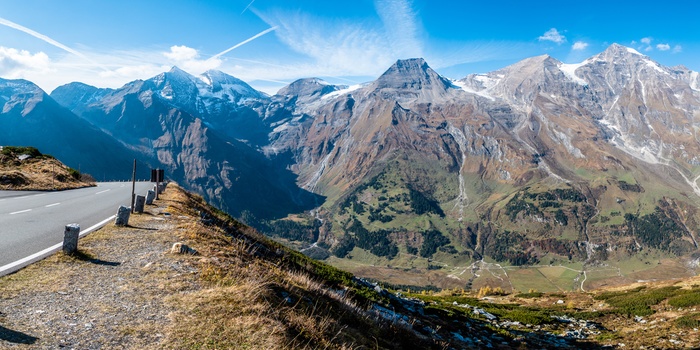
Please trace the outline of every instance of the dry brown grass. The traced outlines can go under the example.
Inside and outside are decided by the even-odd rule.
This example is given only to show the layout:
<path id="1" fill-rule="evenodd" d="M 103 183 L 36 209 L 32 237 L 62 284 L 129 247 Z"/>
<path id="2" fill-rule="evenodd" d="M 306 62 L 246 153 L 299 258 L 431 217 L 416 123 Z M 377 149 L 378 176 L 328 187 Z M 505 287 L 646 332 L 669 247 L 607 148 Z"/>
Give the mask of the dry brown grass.
<path id="1" fill-rule="evenodd" d="M 43 159 L 29 159 L 22 161 L 17 160 L 0 162 L 0 190 L 60 190 L 71 189 L 94 186 L 94 183 L 84 182 L 74 178 L 71 174 L 68 167 L 55 159 L 49 158 Z"/>
<path id="2" fill-rule="evenodd" d="M 164 348 L 181 349 L 343 349 L 366 348 L 406 348 L 407 344 L 421 344 L 412 337 L 390 327 L 384 328 L 373 319 L 339 286 L 331 286 L 315 277 L 307 271 L 314 264 L 306 263 L 299 265 L 290 261 L 286 249 L 206 206 L 201 198 L 174 189 L 167 195 L 168 210 L 175 215 L 199 220 L 185 220 L 177 226 L 179 238 L 199 252 L 199 256 L 192 258 L 199 271 L 198 275 L 204 288 L 194 293 L 177 295 L 168 298 L 168 304 L 179 305 L 180 310 L 171 315 L 173 325 L 164 344 Z"/>
<path id="3" fill-rule="evenodd" d="M 191 195 L 173 184 L 144 215 L 132 215 L 129 227 L 116 227 L 110 224 L 82 239 L 78 256 L 67 256 L 60 253 L 0 280 L 0 325 L 8 329 L 18 330 L 38 338 L 35 348 L 50 349 L 61 347 L 127 349 L 380 349 L 430 348 L 431 343 L 406 330 L 378 320 L 365 310 L 366 299 L 356 300 L 352 291 L 334 281 L 323 280 L 320 276 L 337 276 L 332 269 L 286 249 L 209 207 L 200 197 Z M 196 250 L 197 254 L 171 254 L 169 248 L 176 242 L 182 242 Z M 73 332 L 74 328 L 89 323 L 93 325 L 92 332 Z M 57 299 L 63 308 L 56 308 Z M 0 327 L 0 348 L 3 343 Z"/>

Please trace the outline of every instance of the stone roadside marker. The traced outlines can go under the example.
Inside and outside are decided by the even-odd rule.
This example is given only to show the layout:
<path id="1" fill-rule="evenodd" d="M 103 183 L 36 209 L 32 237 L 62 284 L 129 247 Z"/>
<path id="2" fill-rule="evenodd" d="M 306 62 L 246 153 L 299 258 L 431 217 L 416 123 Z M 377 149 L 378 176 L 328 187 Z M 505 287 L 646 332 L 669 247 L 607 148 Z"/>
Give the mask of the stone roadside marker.
<path id="1" fill-rule="evenodd" d="M 152 205 L 156 197 L 155 191 L 153 190 L 148 190 L 147 193 L 146 197 L 145 202 L 147 205 Z"/>
<path id="2" fill-rule="evenodd" d="M 128 226 L 129 216 L 130 218 L 131 209 L 128 207 L 124 206 L 120 206 L 117 213 L 115 223 L 116 226 Z"/>
<path id="3" fill-rule="evenodd" d="M 136 213 L 142 214 L 144 211 L 145 201 L 145 197 L 141 195 L 137 195 L 135 201 L 135 206 L 134 208 Z"/>
<path id="4" fill-rule="evenodd" d="M 78 241 L 80 230 L 80 226 L 76 223 L 72 223 L 74 224 L 69 224 L 65 226 L 63 246 L 63 252 L 67 254 L 73 254 L 77 251 L 78 245 Z"/>

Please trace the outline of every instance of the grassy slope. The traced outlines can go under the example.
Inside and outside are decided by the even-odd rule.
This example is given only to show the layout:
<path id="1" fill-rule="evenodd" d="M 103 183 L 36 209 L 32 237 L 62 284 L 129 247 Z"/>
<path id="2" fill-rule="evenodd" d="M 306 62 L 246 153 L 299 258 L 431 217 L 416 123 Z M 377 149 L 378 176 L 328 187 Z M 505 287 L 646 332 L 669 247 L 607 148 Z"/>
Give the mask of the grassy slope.
<path id="1" fill-rule="evenodd" d="M 351 219 L 355 217 L 369 230 L 406 230 L 419 233 L 432 227 L 442 232 L 449 238 L 457 253 L 438 252 L 429 259 L 409 253 L 406 241 L 394 238 L 400 253 L 393 259 L 378 257 L 357 247 L 349 254 L 350 260 L 329 259 L 330 263 L 361 275 L 398 284 L 407 284 L 411 281 L 426 283 L 426 279 L 418 280 L 413 276 L 417 272 L 427 273 L 426 269 L 429 265 L 443 267 L 437 271 L 444 276 L 459 277 L 438 286 L 448 288 L 457 283 L 465 284 L 474 277 L 478 285 L 486 285 L 482 278 L 463 272 L 473 263 L 472 256 L 473 247 L 465 247 L 458 232 L 468 227 L 491 225 L 496 230 L 522 233 L 530 242 L 551 238 L 568 245 L 568 249 L 574 253 L 573 260 L 583 262 L 586 258 L 585 249 L 575 247 L 573 242 L 586 240 L 574 212 L 581 212 L 585 202 L 560 201 L 570 223 L 566 226 L 558 225 L 553 219 L 556 208 L 540 208 L 550 224 L 546 225 L 531 217 L 521 216 L 513 222 L 507 214 L 506 206 L 518 189 L 496 183 L 486 183 L 473 174 L 464 174 L 467 198 L 463 219 L 459 222 L 455 198 L 458 193 L 457 179 L 445 169 L 434 169 L 418 160 L 398 158 L 388 162 L 381 172 L 367 182 L 379 185 L 360 188 L 350 193 L 364 209 L 359 214 L 351 204 L 343 209 L 345 197 L 335 203 L 329 202 L 325 206 L 334 213 L 333 231 L 336 237 L 343 236 Z M 689 276 L 687 272 L 681 269 L 656 266 L 659 261 L 674 258 L 677 265 L 681 260 L 673 253 L 644 246 L 639 252 L 630 252 L 627 246 L 636 244 L 634 238 L 626 234 L 625 213 L 643 216 L 654 212 L 659 205 L 659 200 L 668 196 L 693 203 L 681 193 L 661 187 L 636 172 L 624 172 L 592 173 L 581 170 L 578 176 L 589 184 L 589 188 L 600 191 L 597 202 L 587 199 L 591 206 L 600 211 L 588 223 L 589 237 L 592 243 L 601 245 L 599 252 L 608 256 L 596 255 L 593 260 L 601 262 L 585 267 L 591 274 L 586 281 L 590 287 L 626 283 L 639 279 L 646 271 L 656 276 L 658 270 L 668 278 Z M 446 215 L 442 217 L 433 214 L 416 215 L 405 201 L 408 184 L 426 189 L 439 202 Z M 538 274 L 543 290 L 575 290 L 580 289 L 581 273 L 562 272 L 554 279 Z M 569 257 L 538 249 L 532 250 L 541 264 L 558 266 L 570 263 Z M 526 192 L 533 193 L 546 192 L 554 188 L 545 181 L 533 180 Z M 515 273 L 511 282 L 503 285 L 518 289 L 524 283 L 532 283 L 528 278 Z M 371 210 L 377 211 L 381 214 L 391 216 L 393 220 L 385 222 L 370 219 Z M 641 192 L 624 189 L 621 183 L 640 186 Z M 677 240 L 687 245 L 693 242 L 685 235 Z M 525 202 L 538 206 L 544 202 L 525 198 Z M 412 244 L 414 248 L 420 248 L 420 239 Z M 485 260 L 494 262 L 487 250 Z M 485 221 L 483 215 L 490 212 L 489 220 Z M 570 188 L 564 184 L 558 184 L 557 188 Z M 512 265 L 506 261 L 499 261 L 503 265 Z M 511 250 L 518 251 L 521 247 L 515 246 Z M 381 270 L 373 268 L 381 265 Z"/>
<path id="2" fill-rule="evenodd" d="M 4 147 L 2 152 L 0 152 L 0 190 L 61 190 L 78 188 L 90 186 L 94 186 L 94 184 L 80 179 L 80 175 L 77 171 L 66 166 L 51 156 L 41 154 L 36 149 Z M 29 154 L 33 157 L 23 160 L 17 158 L 23 154 Z"/>

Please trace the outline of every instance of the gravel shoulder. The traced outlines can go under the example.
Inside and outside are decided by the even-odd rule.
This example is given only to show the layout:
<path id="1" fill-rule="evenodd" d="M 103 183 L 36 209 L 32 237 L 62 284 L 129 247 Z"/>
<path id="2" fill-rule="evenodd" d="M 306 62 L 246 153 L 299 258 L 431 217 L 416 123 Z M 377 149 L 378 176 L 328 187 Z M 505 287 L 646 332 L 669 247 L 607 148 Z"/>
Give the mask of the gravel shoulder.
<path id="1" fill-rule="evenodd" d="M 132 215 L 128 227 L 118 229 L 112 223 L 80 240 L 78 255 L 70 256 L 59 253 L 14 274 L 0 278 L 0 348 L 59 349 L 139 349 L 160 348 L 171 324 L 171 314 L 177 307 L 168 301 L 171 296 L 186 294 L 198 288 L 196 271 L 190 263 L 194 257 L 169 254 L 170 247 L 178 240 L 177 233 L 182 223 L 195 220 L 185 215 L 172 215 L 167 212 L 168 199 L 166 194 L 163 200 L 157 201 L 143 214 Z"/>

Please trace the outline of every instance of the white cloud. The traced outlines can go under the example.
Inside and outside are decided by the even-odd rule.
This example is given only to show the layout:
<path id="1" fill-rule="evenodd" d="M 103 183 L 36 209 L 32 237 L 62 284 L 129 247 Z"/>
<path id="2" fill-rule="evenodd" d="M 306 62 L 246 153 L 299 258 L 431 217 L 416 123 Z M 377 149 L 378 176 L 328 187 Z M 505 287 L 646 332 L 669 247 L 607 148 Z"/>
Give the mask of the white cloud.
<path id="1" fill-rule="evenodd" d="M 562 44 L 562 43 L 566 42 L 566 37 L 561 34 L 560 34 L 556 28 L 551 28 L 550 30 L 546 31 L 543 35 L 538 38 L 539 41 L 551 41 L 558 44 Z"/>
<path id="2" fill-rule="evenodd" d="M 589 45 L 588 43 L 582 41 L 578 41 L 574 43 L 572 47 L 572 50 L 582 50 L 586 49 Z"/>
<path id="3" fill-rule="evenodd" d="M 143 79 L 154 76 L 164 71 L 169 70 L 170 66 L 159 66 L 151 64 L 142 64 L 138 65 L 128 65 L 107 71 L 98 73 L 101 78 L 106 78 L 115 81 L 122 80 L 124 83 L 138 79 Z"/>
<path id="4" fill-rule="evenodd" d="M 198 55 L 197 50 L 186 46 L 173 46 L 170 48 L 170 52 L 164 52 L 164 56 L 173 61 L 183 61 L 195 59 Z"/>
<path id="5" fill-rule="evenodd" d="M 680 45 L 675 45 L 673 49 L 672 53 L 681 53 L 682 51 L 682 46 Z"/>
<path id="6" fill-rule="evenodd" d="M 278 11 L 263 14 L 258 12 L 258 16 L 271 26 L 279 27 L 274 33 L 280 41 L 290 49 L 304 57 L 295 57 L 287 59 L 284 65 L 294 65 L 293 69 L 288 68 L 264 67 L 263 77 L 271 77 L 275 73 L 279 73 L 274 79 L 282 79 L 297 78 L 301 76 L 345 76 L 372 75 L 380 73 L 399 58 L 404 58 L 408 54 L 421 54 L 407 47 L 401 48 L 390 40 L 390 36 L 379 23 L 357 23 L 323 19 L 299 12 L 284 12 Z M 404 43 L 411 41 L 405 38 Z"/>
<path id="7" fill-rule="evenodd" d="M 642 44 L 650 45 L 653 40 L 653 38 L 651 37 L 645 37 L 640 40 Z"/>
<path id="8" fill-rule="evenodd" d="M 669 44 L 664 43 L 662 44 L 655 45 L 657 46 L 655 47 L 661 51 L 667 51 L 671 49 L 671 46 Z"/>
<path id="9" fill-rule="evenodd" d="M 218 57 L 214 57 L 205 60 L 200 58 L 200 54 L 196 49 L 185 46 L 172 46 L 169 51 L 162 54 L 167 58 L 169 63 L 175 65 L 184 70 L 193 74 L 199 74 L 212 69 L 216 69 L 220 67 L 222 62 Z"/>
<path id="10" fill-rule="evenodd" d="M 407 0 L 375 0 L 375 5 L 377 12 L 384 26 L 389 42 L 391 49 L 398 58 L 411 58 L 423 56 L 423 45 L 419 38 L 420 26 L 417 20 L 417 17 L 412 8 L 411 2 Z"/>
<path id="11" fill-rule="evenodd" d="M 0 18 L 0 25 L 6 26 L 25 33 L 36 38 L 70 53 L 82 58 L 91 63 L 95 65 L 100 65 L 95 62 L 86 56 L 82 53 L 75 50 L 45 35 L 23 26 L 3 18 Z"/>
<path id="12" fill-rule="evenodd" d="M 25 50 L 19 50 L 12 48 L 0 47 L 0 75 L 4 77 L 12 79 L 17 78 L 22 78 L 28 72 L 32 71 L 45 73 L 49 72 L 50 60 L 48 56 L 44 52 L 40 52 L 33 54 Z"/>
<path id="13" fill-rule="evenodd" d="M 643 50 L 647 52 L 654 50 L 653 49 L 653 47 L 652 46 L 648 46 Z"/>

